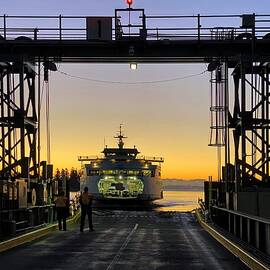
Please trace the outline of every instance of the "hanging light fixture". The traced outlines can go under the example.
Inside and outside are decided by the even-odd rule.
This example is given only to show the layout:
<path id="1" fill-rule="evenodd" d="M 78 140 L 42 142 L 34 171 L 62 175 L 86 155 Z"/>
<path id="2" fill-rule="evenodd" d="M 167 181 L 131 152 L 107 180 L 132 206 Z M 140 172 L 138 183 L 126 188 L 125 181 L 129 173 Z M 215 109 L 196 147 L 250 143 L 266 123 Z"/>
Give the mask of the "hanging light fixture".
<path id="1" fill-rule="evenodd" d="M 137 63 L 133 62 L 131 63 L 130 64 L 130 69 L 133 70 L 137 70 Z"/>

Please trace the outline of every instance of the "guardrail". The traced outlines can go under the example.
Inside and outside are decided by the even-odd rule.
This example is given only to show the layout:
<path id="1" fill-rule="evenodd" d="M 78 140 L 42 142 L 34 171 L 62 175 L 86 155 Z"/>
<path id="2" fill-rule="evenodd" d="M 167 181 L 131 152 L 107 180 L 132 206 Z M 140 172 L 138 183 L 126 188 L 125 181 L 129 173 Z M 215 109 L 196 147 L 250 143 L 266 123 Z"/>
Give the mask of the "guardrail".
<path id="1" fill-rule="evenodd" d="M 57 230 L 58 228 L 58 224 L 54 224 L 50 225 L 47 225 L 46 227 L 38 229 L 28 233 L 23 234 L 14 238 L 10 239 L 6 241 L 0 242 L 0 252 L 2 252 L 13 248 L 21 245 L 35 240 L 45 236 L 50 233 Z M 80 216 L 80 211 L 78 211 L 73 217 L 67 220 L 67 224 L 70 225 L 76 224 Z"/>
<path id="2" fill-rule="evenodd" d="M 198 221 L 203 228 L 213 237 L 227 249 L 234 255 L 240 258 L 242 262 L 244 262 L 250 269 L 257 270 L 265 270 L 269 269 L 269 265 L 268 265 L 264 263 L 237 244 L 232 241 L 219 232 L 209 224 L 204 221 L 202 216 L 199 210 L 197 208 L 196 212 L 196 216 Z"/>
<path id="3" fill-rule="evenodd" d="M 144 156 L 140 155 L 142 156 L 137 156 L 136 159 L 140 160 L 144 160 L 152 162 L 164 162 L 164 158 L 160 157 L 150 157 Z M 78 161 L 91 161 L 100 160 L 104 159 L 104 156 L 100 156 L 96 155 L 97 156 L 78 156 Z"/>
<path id="4" fill-rule="evenodd" d="M 251 34 L 258 39 L 265 37 L 269 39 L 270 27 L 270 15 L 245 14 L 243 15 L 204 15 L 198 14 L 189 16 L 145 16 L 146 24 L 146 28 L 144 32 L 144 37 L 148 40 L 164 40 L 168 39 L 179 40 L 218 40 L 249 39 Z M 62 15 L 54 16 L 18 16 L 2 15 L 0 18 L 0 35 L 2 40 L 13 40 L 19 37 L 29 38 L 35 40 L 87 40 L 87 36 L 86 19 L 90 16 L 66 16 Z M 135 24 L 121 24 L 121 35 L 112 27 L 112 40 L 116 40 L 119 37 L 134 37 L 139 36 L 137 32 L 131 31 L 139 26 Z M 123 19 L 120 17 L 106 16 L 114 21 Z M 250 26 L 252 24 L 252 16 L 254 16 L 254 27 Z"/>
<path id="5" fill-rule="evenodd" d="M 137 156 L 137 159 L 148 161 L 153 162 L 164 162 L 164 158 L 160 157 L 155 157 L 141 156 Z"/>
<path id="6" fill-rule="evenodd" d="M 90 156 L 78 156 L 78 161 L 92 161 L 104 159 L 104 156 L 94 155 Z"/>
<path id="7" fill-rule="evenodd" d="M 251 246 L 264 253 L 270 256 L 270 219 L 267 219 L 235 211 L 222 208 L 215 206 L 211 206 L 211 217 L 214 223 L 225 230 Z"/>
<path id="8" fill-rule="evenodd" d="M 6 209 L 1 209 L 0 212 L 1 217 L 0 228 L 0 235 L 13 235 L 20 232 L 35 228 L 36 227 L 51 223 L 55 221 L 55 215 L 54 204 L 49 204 L 47 205 L 33 206 L 28 208 Z"/>

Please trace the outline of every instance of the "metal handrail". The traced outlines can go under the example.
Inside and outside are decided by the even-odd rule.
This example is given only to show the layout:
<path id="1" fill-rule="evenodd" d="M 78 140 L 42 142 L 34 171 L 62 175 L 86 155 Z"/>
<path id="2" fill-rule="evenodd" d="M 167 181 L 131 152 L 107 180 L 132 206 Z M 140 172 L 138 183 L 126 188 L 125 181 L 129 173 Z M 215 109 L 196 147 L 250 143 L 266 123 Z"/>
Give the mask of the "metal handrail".
<path id="1" fill-rule="evenodd" d="M 137 156 L 137 159 L 146 160 L 146 161 L 159 162 L 164 162 L 164 158 L 160 157 L 153 157 L 141 156 Z"/>
<path id="2" fill-rule="evenodd" d="M 91 156 L 78 156 L 78 161 L 89 161 L 93 160 L 104 159 L 104 158 L 103 156 L 93 155 Z"/>
<path id="3" fill-rule="evenodd" d="M 270 225 L 270 219 L 268 219 L 257 216 L 252 215 L 237 211 L 231 210 L 224 208 L 223 208 L 216 206 L 211 206 L 211 207 L 220 211 L 222 211 L 236 215 L 242 217 L 246 218 L 259 222 L 263 223 L 268 224 Z"/>
<path id="4" fill-rule="evenodd" d="M 270 33 L 270 14 L 254 14 L 257 25 L 254 29 L 244 28 L 241 27 L 241 20 L 244 15 L 231 14 L 233 15 L 204 15 L 199 14 L 195 15 L 144 16 L 150 26 L 144 30 L 147 30 L 146 39 L 155 40 L 159 40 L 165 37 L 173 39 L 174 38 L 187 38 L 191 37 L 200 41 L 203 38 L 208 38 L 211 40 L 219 37 L 211 35 L 211 32 L 220 30 L 233 29 L 233 38 L 242 33 L 254 33 L 257 39 L 263 37 L 264 33 Z M 32 32 L 35 40 L 40 40 L 45 39 L 45 34 L 47 39 L 59 39 L 57 40 L 71 39 L 75 36 L 79 39 L 86 40 L 86 34 L 85 21 L 88 16 L 67 16 L 63 15 L 47 16 L 34 16 L 22 15 L 18 16 L 10 15 L 0 15 L 0 34 L 4 39 L 11 40 L 15 39 L 15 35 L 27 35 L 26 32 Z M 162 24 L 162 19 L 171 20 L 174 25 L 173 27 L 164 27 Z M 19 19 L 24 19 L 23 25 L 16 27 L 14 27 Z M 117 36 L 116 29 L 112 29 L 112 38 L 116 39 Z M 131 26 L 133 29 L 137 29 L 142 26 L 137 24 Z M 161 25 L 156 25 L 156 19 L 161 19 Z M 228 23 L 231 25 L 226 25 L 226 20 L 232 18 L 233 20 Z M 53 20 L 54 27 L 46 27 L 46 24 L 51 25 Z M 136 36 L 136 33 L 131 32 L 129 36 Z M 122 25 L 123 28 L 131 27 L 128 25 Z M 72 19 L 74 23 L 74 27 L 71 27 Z M 114 19 L 116 18 L 113 16 L 105 16 Z M 129 34 L 123 33 L 123 36 L 128 36 Z M 29 26 L 30 25 L 32 20 L 33 27 Z M 239 19 L 238 23 L 235 19 Z M 12 27 L 9 26 L 12 22 Z M 27 36 L 31 38 L 33 36 Z"/>

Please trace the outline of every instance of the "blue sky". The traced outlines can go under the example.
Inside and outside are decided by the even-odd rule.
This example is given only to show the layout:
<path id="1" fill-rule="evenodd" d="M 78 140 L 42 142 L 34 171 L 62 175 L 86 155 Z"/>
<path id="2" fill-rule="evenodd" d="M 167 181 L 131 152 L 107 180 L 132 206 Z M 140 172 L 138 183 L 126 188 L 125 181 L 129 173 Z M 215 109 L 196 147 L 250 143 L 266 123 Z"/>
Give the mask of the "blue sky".
<path id="1" fill-rule="evenodd" d="M 193 0 L 186 1 L 178 0 L 134 0 L 134 7 L 142 7 L 146 9 L 147 14 L 165 14 L 163 13 L 172 14 L 195 14 L 199 13 L 204 14 L 211 14 L 216 13 L 220 14 L 229 13 L 243 13 L 247 12 L 266 13 L 270 7 L 269 1 L 265 0 L 256 1 L 248 0 L 229 0 L 225 1 L 201 0 L 203 1 Z M 121 0 L 98 0 L 100 1 L 92 0 L 79 0 L 75 1 L 67 0 L 27 0 L 23 1 L 19 0 L 10 0 L 8 1 L 1 1 L 1 9 L 2 13 L 13 14 L 13 15 L 30 14 L 50 15 L 55 14 L 82 15 L 94 14 L 113 15 L 113 8 L 125 7 L 125 1 Z"/>

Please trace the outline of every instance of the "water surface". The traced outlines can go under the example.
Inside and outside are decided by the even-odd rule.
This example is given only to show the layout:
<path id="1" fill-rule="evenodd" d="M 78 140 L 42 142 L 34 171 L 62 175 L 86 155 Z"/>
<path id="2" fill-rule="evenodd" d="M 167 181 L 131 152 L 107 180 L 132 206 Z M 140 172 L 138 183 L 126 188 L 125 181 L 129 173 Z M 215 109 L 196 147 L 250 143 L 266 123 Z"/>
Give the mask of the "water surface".
<path id="1" fill-rule="evenodd" d="M 191 211 L 196 208 L 198 207 L 198 199 L 204 197 L 204 192 L 192 191 L 163 191 L 163 194 L 164 198 L 156 201 L 153 203 L 159 206 L 154 210 L 163 211 L 173 211 L 184 212 Z"/>
<path id="2" fill-rule="evenodd" d="M 104 204 L 100 204 L 94 206 L 100 208 L 105 208 L 112 209 L 110 208 L 125 210 L 144 210 L 167 211 L 188 212 L 198 207 L 198 198 L 204 198 L 204 193 L 197 191 L 163 191 L 164 198 L 160 200 L 157 200 L 152 203 L 148 204 L 135 204 L 130 205 L 126 203 L 116 204 L 112 201 L 111 201 Z M 75 193 L 71 193 L 71 199 L 74 198 L 75 194 L 79 194 L 74 192 Z"/>

